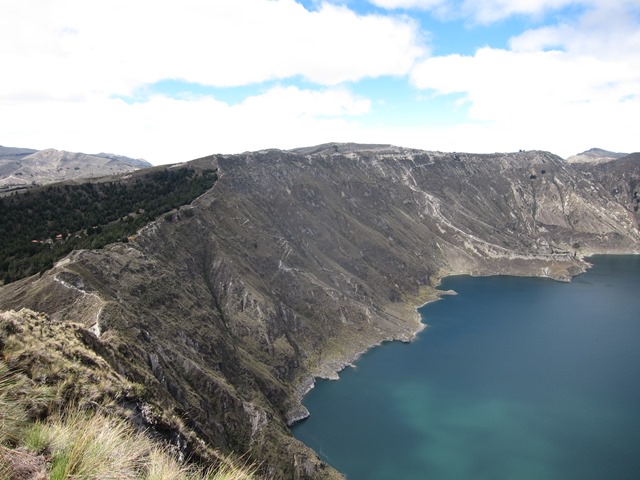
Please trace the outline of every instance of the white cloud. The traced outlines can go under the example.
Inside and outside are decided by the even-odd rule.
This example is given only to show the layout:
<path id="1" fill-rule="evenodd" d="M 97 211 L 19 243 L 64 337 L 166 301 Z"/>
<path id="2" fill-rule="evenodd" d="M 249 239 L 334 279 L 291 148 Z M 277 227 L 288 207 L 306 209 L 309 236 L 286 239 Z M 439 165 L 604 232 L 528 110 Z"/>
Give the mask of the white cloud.
<path id="1" fill-rule="evenodd" d="M 519 0 L 464 0 L 462 10 L 467 15 L 471 17 L 475 22 L 482 23 L 492 23 L 516 15 L 538 16 L 548 11 L 560 9 L 567 6 L 592 3 L 591 0 Z"/>
<path id="2" fill-rule="evenodd" d="M 543 148 L 565 156 L 597 145 L 620 150 L 637 150 L 637 114 L 640 110 L 640 59 L 607 60 L 586 56 L 575 56 L 559 51 L 515 52 L 485 48 L 480 50 L 473 56 L 455 56 L 437 57 L 426 60 L 414 72 L 412 79 L 418 87 L 432 90 L 439 94 L 463 93 L 469 105 L 469 124 L 458 129 L 462 133 L 458 141 L 463 145 L 475 145 L 483 151 L 502 150 L 512 148 Z"/>
<path id="3" fill-rule="evenodd" d="M 462 10 L 480 23 L 489 23 L 505 19 L 514 15 L 525 15 L 537 17 L 549 12 L 560 11 L 567 7 L 588 11 L 603 11 L 616 12 L 620 14 L 627 12 L 631 9 L 638 9 L 639 5 L 637 0 L 464 0 Z"/>
<path id="4" fill-rule="evenodd" d="M 128 104 L 121 100 L 104 98 L 72 103 L 56 100 L 19 104 L 5 105 L 0 121 L 0 131 L 13 139 L 12 145 L 43 149 L 48 147 L 92 153 L 102 150 L 145 158 L 153 163 L 170 163 L 188 160 L 213 153 L 230 153 L 267 148 L 290 148 L 339 139 L 349 141 L 350 132 L 357 128 L 357 122 L 348 119 L 369 112 L 370 102 L 342 88 L 331 88 L 319 91 L 304 90 L 294 87 L 276 87 L 262 94 L 250 97 L 238 104 L 232 106 L 209 97 L 178 99 L 156 96 L 143 103 Z"/>
<path id="5" fill-rule="evenodd" d="M 583 14 L 575 21 L 571 23 L 566 22 L 556 25 L 551 25 L 529 30 L 515 37 L 510 40 L 510 49 L 517 51 L 532 51 L 557 48 L 569 52 L 575 55 L 585 55 L 607 59 L 624 59 L 640 55 L 640 16 L 634 16 L 628 6 L 613 2 L 602 7 L 593 8 Z M 640 3 L 637 8 L 640 15 Z"/>
<path id="6" fill-rule="evenodd" d="M 383 75 L 403 75 L 426 52 L 416 24 L 406 18 L 375 15 L 361 16 L 344 7 L 323 3 L 317 11 L 309 12 L 293 0 L 185 0 L 180 2 L 165 0 L 113 0 L 100 2 L 81 0 L 4 0 L 0 5 L 0 62 L 10 66 L 11 75 L 1 75 L 0 90 L 4 97 L 16 95 L 61 98 L 78 98 L 98 94 L 128 94 L 136 87 L 168 78 L 179 78 L 190 82 L 219 86 L 241 85 L 298 76 L 318 84 L 329 85 Z"/>
<path id="7" fill-rule="evenodd" d="M 435 8 L 450 2 L 448 0 L 370 0 L 372 4 L 376 5 L 382 8 L 389 9 L 422 9 L 429 10 Z"/>
<path id="8" fill-rule="evenodd" d="M 640 26 L 636 17 L 630 14 L 623 2 L 612 2 L 604 7 L 597 5 L 572 22 L 533 29 L 511 39 L 510 49 L 481 48 L 472 56 L 449 55 L 429 58 L 418 64 L 410 76 L 414 85 L 438 95 L 461 93 L 468 105 L 469 123 L 457 129 L 465 134 L 462 141 L 481 145 L 490 141 L 495 145 L 518 144 L 525 148 L 545 148 L 566 156 L 595 145 L 622 150 L 638 150 L 637 135 L 634 131 L 640 106 Z M 510 2 L 533 8 L 548 5 L 545 1 Z"/>
<path id="9" fill-rule="evenodd" d="M 576 56 L 560 51 L 516 52 L 498 49 L 484 48 L 477 51 L 474 56 L 463 56 L 455 55 L 431 58 L 418 65 L 412 75 L 414 83 L 421 89 L 432 89 L 441 94 L 465 92 L 468 101 L 472 104 L 470 114 L 474 120 L 490 121 L 498 117 L 515 116 L 520 112 L 552 111 L 565 106 L 602 101 L 614 101 L 640 93 L 640 59 L 627 59 L 623 62 L 596 58 L 588 56 Z"/>
<path id="10" fill-rule="evenodd" d="M 328 140 L 344 137 L 355 123 L 347 118 L 368 112 L 370 103 L 338 85 L 370 77 L 406 75 L 417 60 L 429 53 L 417 23 L 401 15 L 361 15 L 343 6 L 320 1 L 312 12 L 293 0 L 119 0 L 99 1 L 73 0 L 1 0 L 0 5 L 0 99 L 2 144 L 39 148 L 56 148 L 89 152 L 104 150 L 146 158 L 153 162 L 179 161 L 215 152 L 234 152 L 255 148 L 299 146 L 317 139 Z M 232 106 L 213 98 L 187 96 L 177 99 L 156 96 L 131 105 L 119 100 L 165 78 L 211 86 L 242 86 L 268 81 L 304 80 L 325 89 L 280 87 L 254 94 Z"/>
<path id="11" fill-rule="evenodd" d="M 638 8 L 638 0 L 369 0 L 372 4 L 389 10 L 400 9 L 412 9 L 432 11 L 437 17 L 452 18 L 461 18 L 474 23 L 489 24 L 503 20 L 516 15 L 520 15 L 539 18 L 550 12 L 559 11 L 568 7 L 599 10 L 606 9 L 613 11 L 617 10 L 622 12 L 630 8 Z"/>
<path id="12" fill-rule="evenodd" d="M 482 48 L 470 56 L 452 55 L 428 58 L 424 40 L 429 35 L 404 15 L 360 15 L 345 7 L 320 1 L 311 13 L 293 0 L 186 0 L 179 3 L 167 0 L 88 2 L 84 0 L 1 0 L 0 5 L 0 131 L 2 144 L 35 148 L 58 148 L 89 153 L 104 150 L 145 158 L 156 163 L 181 161 L 216 152 L 234 152 L 273 147 L 286 148 L 336 141 L 391 143 L 427 149 L 485 151 L 543 148 L 566 156 L 593 146 L 619 150 L 637 150 L 635 126 L 640 105 L 640 35 L 637 0 L 583 0 L 584 13 L 574 21 L 532 29 L 511 39 L 509 49 Z M 408 76 L 423 97 L 459 93 L 470 113 L 466 123 L 452 127 L 395 126 L 381 116 L 369 115 L 378 105 L 344 87 L 349 81 L 387 75 Z M 374 0 L 386 8 L 426 8 L 437 14 L 449 10 L 472 15 L 473 21 L 492 21 L 519 13 L 534 15 L 569 4 L 568 0 Z M 164 78 L 216 86 L 246 85 L 275 78 L 283 84 L 230 105 L 212 97 L 184 96 L 178 99 L 154 95 L 133 105 L 117 99 Z M 292 88 L 290 78 L 304 78 L 317 87 Z M 423 103 L 417 101 L 407 118 L 419 122 Z M 381 104 L 394 96 L 368 90 Z M 431 111 L 425 113 L 425 124 L 434 125 Z"/>

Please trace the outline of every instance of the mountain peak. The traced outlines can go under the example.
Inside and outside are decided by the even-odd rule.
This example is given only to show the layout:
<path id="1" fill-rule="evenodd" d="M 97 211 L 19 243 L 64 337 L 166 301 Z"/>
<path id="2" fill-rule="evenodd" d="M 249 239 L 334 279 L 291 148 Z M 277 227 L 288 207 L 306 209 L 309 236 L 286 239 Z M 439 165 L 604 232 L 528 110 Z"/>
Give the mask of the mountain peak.
<path id="1" fill-rule="evenodd" d="M 590 149 L 578 154 L 567 158 L 566 161 L 569 163 L 602 163 L 617 159 L 625 156 L 628 154 L 626 153 L 613 152 L 599 148 L 592 148 Z"/>
<path id="2" fill-rule="evenodd" d="M 150 163 L 140 159 L 135 159 L 119 155 L 102 153 L 98 154 L 89 154 L 59 150 L 52 148 L 41 150 L 5 147 L 0 147 L 0 191 L 20 189 L 27 186 L 40 185 L 72 179 L 81 178 L 90 178 L 129 172 L 138 169 L 152 167 Z"/>

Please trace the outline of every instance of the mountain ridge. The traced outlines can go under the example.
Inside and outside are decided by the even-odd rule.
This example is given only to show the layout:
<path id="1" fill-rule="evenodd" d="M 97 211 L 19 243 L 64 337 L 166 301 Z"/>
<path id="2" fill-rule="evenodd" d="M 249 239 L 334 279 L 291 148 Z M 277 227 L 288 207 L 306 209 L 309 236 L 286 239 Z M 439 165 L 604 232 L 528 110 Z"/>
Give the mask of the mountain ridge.
<path id="1" fill-rule="evenodd" d="M 598 148 L 593 148 L 567 158 L 566 161 L 570 163 L 602 163 L 614 160 L 627 156 L 627 153 L 614 152 Z"/>
<path id="2" fill-rule="evenodd" d="M 0 190 L 8 190 L 48 184 L 73 179 L 98 177 L 129 172 L 137 169 L 153 167 L 148 161 L 108 153 L 88 154 L 52 149 L 38 150 L 4 147 L 0 147 Z"/>
<path id="3" fill-rule="evenodd" d="M 385 340 L 410 341 L 422 327 L 414 307 L 442 294 L 435 289 L 443 276 L 457 274 L 488 275 L 531 275 L 567 281 L 589 267 L 583 257 L 596 253 L 640 253 L 637 204 L 640 160 L 633 157 L 619 166 L 627 176 L 622 180 L 610 164 L 575 166 L 548 152 L 533 151 L 503 154 L 442 153 L 386 146 L 335 146 L 331 144 L 292 151 L 269 150 L 233 155 L 213 155 L 190 162 L 200 168 L 217 168 L 221 175 L 215 186 L 169 219 L 159 219 L 142 228 L 132 242 L 112 245 L 103 250 L 75 251 L 44 274 L 0 287 L 2 309 L 26 307 L 47 314 L 56 321 L 76 321 L 123 356 L 110 360 L 124 374 L 146 385 L 147 397 L 164 409 L 178 412 L 202 440 L 226 452 L 244 453 L 263 465 L 263 473 L 274 478 L 336 478 L 337 473 L 288 433 L 287 425 L 307 415 L 300 399 L 317 377 L 332 378 L 363 351 Z"/>
<path id="4" fill-rule="evenodd" d="M 23 157 L 37 152 L 39 150 L 25 148 L 13 147 L 6 147 L 0 145 L 0 159 L 19 159 Z"/>

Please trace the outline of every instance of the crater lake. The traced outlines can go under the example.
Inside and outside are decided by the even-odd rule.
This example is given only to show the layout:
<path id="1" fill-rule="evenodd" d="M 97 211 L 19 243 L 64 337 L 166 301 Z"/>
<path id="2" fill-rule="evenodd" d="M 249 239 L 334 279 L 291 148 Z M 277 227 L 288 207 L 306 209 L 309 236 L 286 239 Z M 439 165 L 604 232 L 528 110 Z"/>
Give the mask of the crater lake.
<path id="1" fill-rule="evenodd" d="M 445 278 L 440 288 L 458 292 L 419 309 L 426 327 L 412 343 L 389 342 L 360 356 L 355 367 L 342 370 L 339 381 L 319 380 L 303 401 L 312 416 L 292 427 L 295 436 L 317 451 L 321 457 L 352 480 L 539 480 L 640 479 L 640 256 L 599 256 L 588 259 L 594 267 L 568 284 L 538 278 L 461 276 Z"/>

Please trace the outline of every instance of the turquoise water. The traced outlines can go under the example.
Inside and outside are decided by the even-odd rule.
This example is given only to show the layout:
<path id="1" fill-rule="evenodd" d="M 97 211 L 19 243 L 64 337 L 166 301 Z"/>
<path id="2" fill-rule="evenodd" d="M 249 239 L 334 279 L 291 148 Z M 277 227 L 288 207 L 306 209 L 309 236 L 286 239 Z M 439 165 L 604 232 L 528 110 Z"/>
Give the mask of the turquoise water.
<path id="1" fill-rule="evenodd" d="M 340 381 L 319 381 L 304 400 L 312 416 L 292 428 L 295 436 L 317 451 L 323 459 L 347 475 L 348 480 L 501 480 L 567 480 L 640 479 L 640 256 L 601 257 L 592 257 L 593 268 L 568 284 L 539 279 L 507 277 L 474 278 L 453 276 L 443 282 L 442 289 L 454 289 L 459 295 L 446 297 L 421 309 L 423 321 L 429 325 L 412 344 L 388 343 L 361 356 L 355 367 L 342 371 Z"/>

